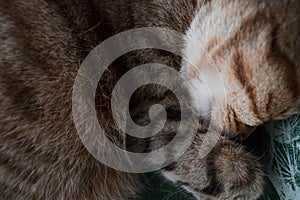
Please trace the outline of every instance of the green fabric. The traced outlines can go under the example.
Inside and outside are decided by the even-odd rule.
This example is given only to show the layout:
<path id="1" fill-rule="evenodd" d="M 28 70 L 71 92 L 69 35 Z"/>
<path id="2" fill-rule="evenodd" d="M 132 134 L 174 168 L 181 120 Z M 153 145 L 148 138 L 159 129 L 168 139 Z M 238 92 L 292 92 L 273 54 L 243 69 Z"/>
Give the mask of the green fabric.
<path id="1" fill-rule="evenodd" d="M 267 125 L 267 131 L 271 137 L 270 154 L 270 160 L 271 164 L 268 170 L 268 175 L 266 196 L 261 198 L 263 200 L 267 199 L 270 200 L 300 200 L 300 113 L 299 115 L 295 115 L 286 120 L 274 122 Z M 192 198 L 176 188 L 169 182 L 156 174 L 151 174 L 147 185 L 147 191 L 143 194 L 142 200 L 191 200 Z"/>
<path id="2" fill-rule="evenodd" d="M 193 200 L 192 196 L 190 196 L 184 192 L 175 187 L 173 184 L 158 174 L 156 173 L 150 173 L 152 174 L 148 174 L 148 176 L 146 186 L 146 190 L 142 197 L 142 200 Z"/>
<path id="3" fill-rule="evenodd" d="M 287 120 L 280 121 L 272 123 L 268 129 L 271 136 L 274 136 L 271 141 L 271 166 L 269 170 L 269 176 L 270 186 L 271 191 L 269 197 L 270 200 L 275 200 L 279 199 L 284 200 L 300 200 L 300 115 L 295 115 Z"/>

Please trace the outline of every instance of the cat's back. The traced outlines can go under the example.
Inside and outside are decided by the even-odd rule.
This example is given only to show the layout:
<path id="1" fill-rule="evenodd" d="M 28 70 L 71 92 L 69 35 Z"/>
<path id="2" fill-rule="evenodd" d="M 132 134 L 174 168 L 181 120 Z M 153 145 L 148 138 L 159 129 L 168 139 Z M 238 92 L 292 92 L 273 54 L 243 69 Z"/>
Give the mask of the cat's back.
<path id="1" fill-rule="evenodd" d="M 120 28 L 117 32 L 130 28 L 145 26 L 164 26 L 168 26 L 175 20 L 165 16 L 174 12 L 174 7 L 169 2 L 165 9 L 162 0 L 153 1 L 149 4 L 145 1 L 128 2 L 129 10 L 118 17 L 112 13 L 116 10 L 121 9 L 120 1 L 80 1 L 14 0 L 10 1 L 0 0 L 0 52 L 0 186 L 0 196 L 6 199 L 59 199 L 63 198 L 72 199 L 123 199 L 136 189 L 133 175 L 129 175 L 106 167 L 92 157 L 83 146 L 76 132 L 72 119 L 72 89 L 76 75 L 81 63 L 91 50 L 110 34 L 108 23 L 120 24 Z M 178 30 L 188 25 L 188 19 L 182 24 L 180 18 L 191 16 L 183 13 L 178 16 Z M 130 15 L 130 12 L 136 11 L 139 9 L 135 16 Z M 120 18 L 129 23 L 121 23 Z M 193 11 L 185 7 L 186 11 Z M 149 21 L 142 21 L 143 17 Z M 111 20 L 105 21 L 104 17 Z"/>
<path id="2" fill-rule="evenodd" d="M 58 199 L 62 198 L 73 199 L 95 199 L 101 197 L 105 199 L 119 199 L 125 195 L 125 190 L 129 190 L 131 178 L 125 174 L 106 168 L 92 157 L 85 149 L 77 135 L 71 116 L 71 98 L 73 82 L 80 64 L 92 47 L 92 42 L 98 38 L 81 34 L 94 23 L 89 19 L 88 4 L 82 1 L 66 2 L 38 0 L 26 1 L 15 0 L 11 1 L 0 0 L 0 6 L 0 92 L 0 196 L 4 199 Z M 103 179 L 105 175 L 111 177 L 104 186 Z"/>

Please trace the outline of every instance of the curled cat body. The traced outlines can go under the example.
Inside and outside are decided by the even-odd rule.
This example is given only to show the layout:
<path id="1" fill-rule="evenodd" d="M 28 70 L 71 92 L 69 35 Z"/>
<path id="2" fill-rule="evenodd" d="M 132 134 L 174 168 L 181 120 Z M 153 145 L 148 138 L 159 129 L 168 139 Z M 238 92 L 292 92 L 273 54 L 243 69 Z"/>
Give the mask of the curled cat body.
<path id="1" fill-rule="evenodd" d="M 187 82 L 187 89 L 191 91 L 191 105 L 200 105 L 197 111 L 205 118 L 215 108 L 223 108 L 218 112 L 212 112 L 212 117 L 216 130 L 224 126 L 224 132 L 230 136 L 248 135 L 254 127 L 271 120 L 283 119 L 300 110 L 299 21 L 300 2 L 296 0 L 245 1 L 215 0 L 206 1 L 196 0 L 142 0 L 80 1 L 14 0 L 10 1 L 0 0 L 1 41 L 0 74 L 0 197 L 4 199 L 121 199 L 138 198 L 139 175 L 121 172 L 105 166 L 88 153 L 77 134 L 72 117 L 72 89 L 77 72 L 83 60 L 93 48 L 109 36 L 129 29 L 143 27 L 160 27 L 173 29 L 184 34 L 182 41 L 183 59 L 160 51 L 146 50 L 130 53 L 116 62 L 101 80 L 97 89 L 96 101 L 101 102 L 101 106 L 97 107 L 98 121 L 112 139 L 119 138 L 120 131 L 116 127 L 110 112 L 110 94 L 117 80 L 127 70 L 141 63 L 163 63 L 179 71 Z M 209 199 L 256 199 L 263 194 L 264 186 L 264 179 L 262 167 L 256 158 L 239 145 L 223 136 L 209 154 L 204 158 L 198 157 L 198 150 L 203 140 L 204 134 L 199 133 L 185 154 L 173 165 L 161 170 L 163 175 L 198 198 Z M 138 91 L 134 111 L 143 113 L 154 98 L 164 99 L 163 103 L 167 106 L 174 104 L 173 98 L 167 96 L 165 89 L 154 87 Z M 178 120 L 174 119 L 166 123 L 165 127 L 161 132 L 162 137 L 154 137 L 149 146 L 150 150 L 160 147 L 170 137 L 164 137 L 173 133 Z M 211 73 L 211 69 L 216 69 L 226 91 L 223 96 L 220 88 L 215 88 L 215 73 Z M 137 121 L 144 121 L 143 117 L 139 117 Z M 207 82 L 201 79 L 206 76 Z"/>

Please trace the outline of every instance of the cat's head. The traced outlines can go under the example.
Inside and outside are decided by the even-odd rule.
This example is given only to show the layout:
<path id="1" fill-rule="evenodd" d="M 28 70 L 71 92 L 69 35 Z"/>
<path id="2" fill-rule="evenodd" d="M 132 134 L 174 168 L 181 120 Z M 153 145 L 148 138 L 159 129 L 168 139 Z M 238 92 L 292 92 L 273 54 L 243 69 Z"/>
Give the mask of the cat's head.
<path id="1" fill-rule="evenodd" d="M 300 2 L 296 0 L 260 1 L 248 1 L 244 0 L 238 1 L 226 1 L 210 1 L 197 12 L 189 29 L 186 33 L 183 64 L 181 72 L 186 81 L 191 94 L 193 104 L 206 119 L 212 119 L 213 126 L 224 133 L 233 137 L 237 135 L 241 136 L 250 134 L 256 126 L 268 121 L 282 119 L 300 110 L 300 79 L 300 59 L 299 55 L 300 49 L 299 28 L 300 14 Z"/>

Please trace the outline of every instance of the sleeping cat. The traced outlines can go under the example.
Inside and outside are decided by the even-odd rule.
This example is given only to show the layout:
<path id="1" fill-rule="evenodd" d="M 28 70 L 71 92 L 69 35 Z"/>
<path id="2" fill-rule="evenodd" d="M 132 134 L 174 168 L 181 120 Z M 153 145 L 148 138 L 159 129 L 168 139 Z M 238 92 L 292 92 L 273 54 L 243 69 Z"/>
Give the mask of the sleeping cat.
<path id="1" fill-rule="evenodd" d="M 151 1 L 151 3 L 144 1 L 136 1 L 132 3 L 119 2 L 119 4 L 106 2 L 98 5 L 106 9 L 101 12 L 109 16 L 108 27 L 113 23 L 112 29 L 117 32 L 139 27 L 164 27 L 185 33 L 183 52 L 183 59 L 180 71 L 188 83 L 192 98 L 192 104 L 198 105 L 199 113 L 207 118 L 213 107 L 219 111 L 210 116 L 215 123 L 216 129 L 220 129 L 222 124 L 225 133 L 233 137 L 237 134 L 242 138 L 252 132 L 254 127 L 268 121 L 284 119 L 300 110 L 300 102 L 299 93 L 300 89 L 299 48 L 299 23 L 297 11 L 299 11 L 299 4 L 296 0 L 242 1 L 221 0 L 223 1 L 179 1 L 171 2 Z M 121 13 L 116 11 L 124 7 L 127 12 Z M 143 53 L 141 60 L 146 59 Z M 176 15 L 172 13 L 176 7 Z M 158 60 L 156 55 L 153 60 Z M 148 59 L 152 61 L 149 54 Z M 154 9 L 162 7 L 164 9 Z"/>
<path id="2" fill-rule="evenodd" d="M 91 156 L 80 141 L 73 123 L 71 114 L 72 102 L 71 97 L 73 84 L 80 65 L 89 52 L 104 39 L 119 32 L 138 27 L 165 27 L 184 33 L 183 44 L 183 59 L 165 52 L 149 49 L 129 53 L 116 61 L 100 80 L 95 101 L 99 103 L 97 108 L 99 124 L 109 133 L 109 137 L 121 140 L 110 112 L 110 94 L 117 80 L 128 70 L 142 63 L 163 63 L 179 71 L 188 83 L 187 88 L 191 93 L 191 105 L 200 104 L 199 114 L 205 119 L 211 118 L 215 129 L 223 128 L 226 136 L 242 138 L 250 133 L 254 127 L 267 121 L 285 118 L 300 109 L 299 56 L 299 18 L 300 4 L 298 0 L 239 1 L 221 0 L 202 1 L 198 0 L 134 0 L 53 1 L 41 0 L 14 0 L 10 1 L 0 0 L 1 42 L 0 69 L 0 197 L 4 199 L 126 199 L 131 198 L 138 199 L 139 176 L 118 171 L 105 166 Z M 175 163 L 161 170 L 162 174 L 196 196 L 209 199 L 256 199 L 263 193 L 264 185 L 263 171 L 260 163 L 243 147 L 223 136 L 209 154 L 204 158 L 199 158 L 198 151 L 204 136 L 203 129 L 200 125 L 199 132 L 187 152 Z M 132 101 L 134 113 L 140 113 L 135 117 L 137 122 L 145 121 L 148 106 L 155 101 L 161 101 L 167 109 L 176 103 L 164 88 L 150 86 L 138 91 Z M 141 151 L 159 148 L 170 140 L 178 121 L 176 111 L 175 118 L 168 121 L 158 136 L 151 139 Z M 210 71 L 214 66 L 224 81 L 226 102 L 219 93 L 220 89 L 210 85 L 204 87 L 202 77 L 206 77 L 208 81 L 215 79 Z M 222 108 L 217 112 L 211 112 L 215 108 Z M 209 96 L 206 87 L 213 91 Z"/>

